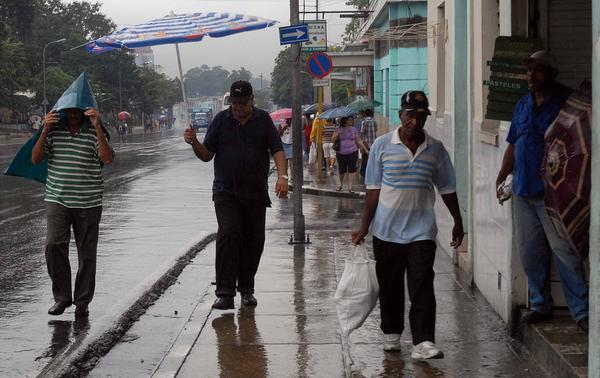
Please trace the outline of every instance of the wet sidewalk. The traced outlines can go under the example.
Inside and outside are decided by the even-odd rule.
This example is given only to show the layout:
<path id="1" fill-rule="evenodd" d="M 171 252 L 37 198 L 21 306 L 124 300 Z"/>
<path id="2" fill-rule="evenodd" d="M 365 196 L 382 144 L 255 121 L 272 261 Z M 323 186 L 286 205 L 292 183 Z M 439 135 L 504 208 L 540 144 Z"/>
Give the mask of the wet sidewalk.
<path id="1" fill-rule="evenodd" d="M 463 289 L 457 281 L 454 267 L 446 254 L 438 253 L 435 264 L 437 305 L 437 344 L 445 353 L 445 359 L 426 362 L 412 362 L 410 356 L 412 342 L 408 326 L 402 337 L 402 352 L 390 353 L 382 351 L 378 306 L 362 327 L 351 335 L 349 348 L 342 346 L 333 298 L 346 258 L 351 253 L 350 230 L 357 220 L 362 201 L 350 199 L 307 198 L 306 206 L 338 215 L 318 224 L 310 230 L 312 244 L 291 246 L 287 244 L 290 231 L 274 222 L 268 231 L 265 250 L 256 280 L 256 295 L 259 304 L 255 309 L 242 307 L 238 295 L 235 310 L 221 311 L 210 309 L 214 299 L 214 242 L 198 254 L 179 277 L 177 283 L 169 288 L 126 334 L 119 344 L 101 359 L 90 375 L 94 377 L 126 377 L 135 376 L 176 377 L 362 377 L 430 377 L 434 376 L 463 377 L 514 377 L 543 376 L 531 362 L 520 357 L 514 353 L 507 338 L 504 324 L 478 293 Z M 275 218 L 287 218 L 289 203 L 282 203 Z M 312 222 L 311 210 L 306 210 Z"/>

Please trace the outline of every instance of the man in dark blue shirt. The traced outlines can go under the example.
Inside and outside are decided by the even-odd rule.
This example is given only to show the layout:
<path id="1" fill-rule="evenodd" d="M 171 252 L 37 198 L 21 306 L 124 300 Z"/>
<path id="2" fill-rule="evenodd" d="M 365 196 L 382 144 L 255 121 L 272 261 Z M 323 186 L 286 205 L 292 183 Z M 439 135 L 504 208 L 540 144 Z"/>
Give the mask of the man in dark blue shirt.
<path id="1" fill-rule="evenodd" d="M 582 259 L 556 231 L 546 211 L 544 201 L 544 185 L 540 174 L 544 153 L 544 136 L 546 131 L 558 115 L 560 110 L 572 91 L 555 80 L 558 73 L 553 57 L 546 51 L 538 51 L 531 55 L 526 63 L 528 68 L 527 76 L 532 91 L 522 98 L 516 105 L 507 139 L 508 145 L 496 183 L 498 189 L 509 174 L 513 172 L 513 210 L 517 244 L 524 269 L 528 279 L 529 301 L 530 308 L 522 320 L 529 324 L 552 318 L 553 301 L 550 291 L 550 259 L 554 256 L 566 300 L 573 318 L 582 329 L 588 331 L 588 287 L 586 283 Z M 502 193 L 498 193 L 499 199 Z"/>
<path id="2" fill-rule="evenodd" d="M 201 160 L 207 162 L 214 158 L 213 198 L 218 225 L 218 231 L 216 245 L 216 294 L 218 298 L 212 306 L 216 309 L 233 309 L 236 290 L 241 293 L 242 304 L 246 306 L 257 306 L 257 301 L 254 295 L 254 278 L 257 271 L 264 246 L 265 236 L 265 209 L 271 205 L 268 193 L 268 179 L 270 156 L 274 159 L 279 175 L 276 185 L 276 194 L 280 197 L 287 195 L 288 187 L 285 157 L 279 135 L 268 113 L 254 107 L 253 89 L 248 81 L 238 81 L 232 84 L 230 91 L 231 107 L 216 115 L 205 135 L 204 144 L 198 141 L 195 131 L 191 128 L 185 129 L 184 140 L 191 145 L 197 157 Z"/>

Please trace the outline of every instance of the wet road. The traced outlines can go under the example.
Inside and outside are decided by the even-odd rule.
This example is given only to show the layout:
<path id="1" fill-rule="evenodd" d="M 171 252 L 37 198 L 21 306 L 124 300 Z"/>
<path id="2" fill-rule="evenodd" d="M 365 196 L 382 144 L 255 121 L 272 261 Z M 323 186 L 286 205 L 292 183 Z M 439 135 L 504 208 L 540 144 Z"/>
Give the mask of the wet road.
<path id="1" fill-rule="evenodd" d="M 33 375 L 40 370 L 78 335 L 108 322 L 112 322 L 146 278 L 159 270 L 193 240 L 217 229 L 211 199 L 212 164 L 203 164 L 196 159 L 179 135 L 161 135 L 133 135 L 127 144 L 113 143 L 117 158 L 113 164 L 104 169 L 105 189 L 98 254 L 98 268 L 95 299 L 90 306 L 90 321 L 74 322 L 73 307 L 69 308 L 62 316 L 52 317 L 45 312 L 53 304 L 50 281 L 47 275 L 43 249 L 46 223 L 43 185 L 16 177 L 0 176 L 0 341 L 0 376 L 18 376 Z M 0 146 L 0 171 L 4 170 L 20 146 L 19 144 Z M 76 249 L 72 239 L 70 249 L 73 272 L 76 271 Z"/>

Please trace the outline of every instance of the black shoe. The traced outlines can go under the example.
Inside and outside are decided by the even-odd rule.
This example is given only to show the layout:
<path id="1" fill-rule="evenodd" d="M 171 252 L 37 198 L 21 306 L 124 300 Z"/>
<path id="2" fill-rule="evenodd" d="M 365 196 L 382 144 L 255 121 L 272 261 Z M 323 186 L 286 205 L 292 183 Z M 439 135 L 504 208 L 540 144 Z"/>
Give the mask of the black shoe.
<path id="1" fill-rule="evenodd" d="M 589 333 L 589 319 L 590 318 L 587 317 L 583 318 L 578 321 L 577 322 L 578 327 L 584 332 L 587 333 Z"/>
<path id="2" fill-rule="evenodd" d="M 522 316 L 521 321 L 526 324 L 533 324 L 545 321 L 553 318 L 553 317 L 552 313 L 548 314 L 544 314 L 537 312 L 533 310 L 529 310 Z"/>
<path id="3" fill-rule="evenodd" d="M 212 306 L 213 309 L 223 310 L 234 309 L 234 302 L 233 297 L 229 296 L 224 296 L 217 299 Z"/>
<path id="4" fill-rule="evenodd" d="M 48 310 L 48 314 L 53 315 L 59 315 L 63 314 L 66 308 L 71 306 L 72 302 L 57 302 Z"/>
<path id="5" fill-rule="evenodd" d="M 241 300 L 243 305 L 246 306 L 253 306 L 251 307 L 257 306 L 257 301 L 255 297 L 251 294 L 247 293 L 245 294 L 241 294 Z"/>
<path id="6" fill-rule="evenodd" d="M 89 313 L 88 306 L 77 306 L 75 310 L 75 317 L 78 318 L 84 318 L 89 316 Z"/>

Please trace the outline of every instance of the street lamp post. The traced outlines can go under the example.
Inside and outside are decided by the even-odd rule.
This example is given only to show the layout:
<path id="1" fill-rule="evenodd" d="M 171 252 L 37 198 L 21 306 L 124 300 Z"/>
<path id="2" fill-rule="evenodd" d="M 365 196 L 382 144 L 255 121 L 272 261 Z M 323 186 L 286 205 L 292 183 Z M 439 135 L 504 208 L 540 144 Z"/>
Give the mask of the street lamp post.
<path id="1" fill-rule="evenodd" d="M 65 39 L 67 38 L 61 38 L 61 39 L 53 41 L 50 42 L 45 45 L 43 49 L 43 104 L 43 112 L 45 116 L 45 113 L 46 115 L 48 102 L 46 94 L 46 60 L 45 56 L 47 47 L 52 44 L 61 43 L 67 40 Z"/>

